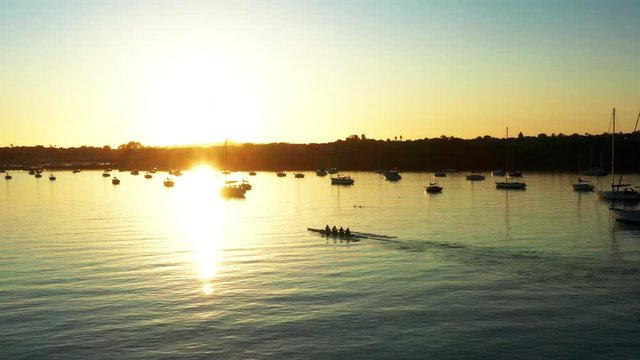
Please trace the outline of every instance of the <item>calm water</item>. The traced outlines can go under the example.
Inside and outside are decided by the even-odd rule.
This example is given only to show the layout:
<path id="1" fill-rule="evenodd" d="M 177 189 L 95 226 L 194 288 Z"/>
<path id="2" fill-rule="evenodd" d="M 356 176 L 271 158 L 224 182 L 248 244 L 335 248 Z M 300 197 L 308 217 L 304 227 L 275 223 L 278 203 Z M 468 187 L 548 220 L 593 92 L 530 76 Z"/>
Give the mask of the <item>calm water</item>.
<path id="1" fill-rule="evenodd" d="M 640 227 L 616 224 L 610 220 L 608 206 L 593 193 L 579 194 L 570 189 L 573 174 L 526 174 L 527 191 L 496 190 L 492 179 L 473 183 L 464 180 L 464 172 L 440 180 L 445 192 L 434 195 L 425 194 L 426 174 L 404 173 L 401 182 L 389 183 L 372 173 L 352 173 L 357 185 L 339 188 L 310 172 L 305 179 L 278 178 L 272 173 L 260 173 L 250 179 L 254 187 L 243 200 L 225 201 L 218 197 L 217 186 L 223 180 L 207 169 L 196 169 L 177 179 L 175 188 L 164 188 L 160 172 L 151 180 L 115 172 L 123 183 L 115 187 L 98 172 L 58 173 L 55 183 L 14 171 L 12 180 L 0 182 L 0 358 L 272 358 L 357 359 L 420 358 L 637 358 L 640 350 Z M 398 237 L 389 241 L 367 240 L 347 245 L 306 232 L 306 226 L 322 227 L 327 224 Z"/>

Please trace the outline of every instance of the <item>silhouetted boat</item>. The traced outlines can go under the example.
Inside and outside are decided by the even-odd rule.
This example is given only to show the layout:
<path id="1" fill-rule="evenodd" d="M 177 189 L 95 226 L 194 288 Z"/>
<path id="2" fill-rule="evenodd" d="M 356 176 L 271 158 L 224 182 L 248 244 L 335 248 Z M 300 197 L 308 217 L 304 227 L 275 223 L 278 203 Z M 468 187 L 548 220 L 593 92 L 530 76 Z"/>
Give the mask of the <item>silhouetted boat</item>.
<path id="1" fill-rule="evenodd" d="M 107 171 L 106 171 L 102 173 L 102 176 L 105 177 L 109 177 L 112 175 Z"/>
<path id="2" fill-rule="evenodd" d="M 304 178 L 305 176 L 305 174 L 301 173 L 295 173 L 294 176 L 296 178 Z"/>
<path id="3" fill-rule="evenodd" d="M 485 176 L 480 174 L 474 173 L 473 173 L 469 175 L 466 175 L 466 180 L 473 181 L 478 181 L 485 180 Z"/>
<path id="4" fill-rule="evenodd" d="M 152 174 L 153 174 L 157 172 L 157 168 L 155 166 L 153 169 L 148 172 Z"/>
<path id="5" fill-rule="evenodd" d="M 112 180 L 112 184 L 115 185 L 121 184 L 120 183 L 120 179 L 119 179 L 116 177 L 115 176 Z"/>
<path id="6" fill-rule="evenodd" d="M 79 169 L 75 169 L 71 172 L 75 174 L 76 173 L 78 173 L 82 171 Z"/>
<path id="7" fill-rule="evenodd" d="M 179 177 L 183 175 L 183 174 L 180 169 L 175 169 L 173 173 L 173 175 Z"/>
<path id="8" fill-rule="evenodd" d="M 144 175 L 145 179 L 152 179 L 153 175 L 149 172 L 148 172 Z"/>
<path id="9" fill-rule="evenodd" d="M 286 177 L 286 173 L 282 172 L 276 172 L 276 175 L 279 177 Z"/>
<path id="10" fill-rule="evenodd" d="M 497 169 L 499 170 L 494 170 L 492 173 L 493 176 L 499 176 L 501 177 L 506 175 L 506 172 L 502 169 Z"/>
<path id="11" fill-rule="evenodd" d="M 495 183 L 497 189 L 509 189 L 524 190 L 526 187 L 526 183 L 523 182 L 509 181 L 510 176 L 508 171 L 505 177 L 505 181 Z M 508 127 L 506 128 L 505 149 L 505 168 L 508 169 Z"/>
<path id="12" fill-rule="evenodd" d="M 220 193 L 222 197 L 229 198 L 243 198 L 247 190 L 240 185 L 234 184 L 237 182 L 235 181 L 225 181 L 225 185 L 220 189 Z"/>
<path id="13" fill-rule="evenodd" d="M 250 190 L 252 189 L 252 185 L 247 181 L 246 180 L 242 180 L 240 187 L 246 190 Z"/>
<path id="14" fill-rule="evenodd" d="M 631 201 L 640 201 L 640 193 L 635 188 L 631 187 L 631 184 L 622 184 L 622 173 L 617 184 L 615 184 L 615 127 L 616 124 L 615 108 L 612 109 L 612 134 L 611 155 L 612 153 L 611 162 L 611 190 L 607 191 L 601 190 L 597 192 L 599 198 L 608 200 Z"/>
<path id="15" fill-rule="evenodd" d="M 33 170 L 29 170 L 28 174 L 31 175 L 35 175 L 36 171 L 35 173 L 35 170 L 31 169 Z"/>
<path id="16" fill-rule="evenodd" d="M 573 183 L 572 186 L 573 190 L 578 191 L 583 191 L 585 192 L 594 190 L 595 186 L 589 182 L 581 179 L 582 178 L 578 178 L 578 182 L 577 183 Z"/>
<path id="17" fill-rule="evenodd" d="M 321 176 L 322 177 L 327 175 L 327 171 L 324 169 L 319 169 L 315 171 L 317 176 Z"/>
<path id="18" fill-rule="evenodd" d="M 443 171 L 438 171 L 434 173 L 434 176 L 437 177 L 445 177 L 447 176 L 447 172 Z"/>
<path id="19" fill-rule="evenodd" d="M 627 209 L 615 207 L 612 207 L 611 210 L 616 221 L 640 224 L 640 209 Z"/>
<path id="20" fill-rule="evenodd" d="M 137 169 L 133 169 L 135 170 L 131 171 L 131 175 L 137 176 L 138 174 L 139 176 L 139 171 Z"/>
<path id="21" fill-rule="evenodd" d="M 572 187 L 574 191 L 580 191 L 584 192 L 593 191 L 595 187 L 595 186 L 588 181 L 582 180 L 579 176 L 578 178 L 578 182 L 572 184 Z M 580 151 L 578 154 L 578 173 L 580 173 Z"/>
<path id="22" fill-rule="evenodd" d="M 52 174 L 50 174 L 49 179 L 51 181 L 55 181 L 56 179 L 56 177 Z"/>
<path id="23" fill-rule="evenodd" d="M 382 173 L 386 180 L 391 181 L 398 181 L 402 178 L 398 171 L 394 170 L 387 170 L 389 171 L 385 171 Z"/>
<path id="24" fill-rule="evenodd" d="M 443 188 L 436 183 L 434 182 L 430 182 L 428 186 L 425 187 L 425 191 L 428 193 L 441 193 L 443 189 Z"/>
<path id="25" fill-rule="evenodd" d="M 522 172 L 520 171 L 512 171 L 508 173 L 508 176 L 513 178 L 514 177 L 522 177 Z"/>
<path id="26" fill-rule="evenodd" d="M 163 183 L 165 187 L 173 187 L 175 185 L 174 181 L 170 178 L 166 178 Z"/>
<path id="27" fill-rule="evenodd" d="M 256 174 L 256 172 L 252 171 L 250 173 L 249 171 L 249 176 L 255 176 Z"/>
<path id="28" fill-rule="evenodd" d="M 6 173 L 5 178 L 7 180 L 13 179 L 12 178 L 12 176 L 8 173 Z"/>
<path id="29" fill-rule="evenodd" d="M 331 168 L 327 170 L 329 174 L 336 174 L 338 173 L 338 169 L 334 167 Z"/>
<path id="30" fill-rule="evenodd" d="M 316 233 L 328 237 L 336 238 L 345 239 L 356 242 L 363 238 L 368 238 L 368 237 L 359 233 L 355 232 L 350 232 L 349 234 L 329 231 L 324 230 L 326 229 L 311 228 L 307 228 L 308 231 Z"/>
<path id="31" fill-rule="evenodd" d="M 331 184 L 334 185 L 354 185 L 355 180 L 353 179 L 349 176 L 342 176 L 338 175 L 335 177 L 331 177 Z"/>
<path id="32" fill-rule="evenodd" d="M 220 195 L 225 198 L 244 198 L 245 192 L 246 194 L 246 189 L 240 185 L 236 184 L 238 182 L 233 180 L 229 181 L 226 180 L 226 173 L 225 176 L 224 186 L 220 190 Z M 224 157 L 223 161 L 224 169 L 223 173 L 226 172 L 227 160 L 227 141 L 225 138 L 224 153 Z"/>
<path id="33" fill-rule="evenodd" d="M 37 173 L 33 176 L 36 178 L 41 178 L 42 176 L 42 174 L 41 173 Z"/>

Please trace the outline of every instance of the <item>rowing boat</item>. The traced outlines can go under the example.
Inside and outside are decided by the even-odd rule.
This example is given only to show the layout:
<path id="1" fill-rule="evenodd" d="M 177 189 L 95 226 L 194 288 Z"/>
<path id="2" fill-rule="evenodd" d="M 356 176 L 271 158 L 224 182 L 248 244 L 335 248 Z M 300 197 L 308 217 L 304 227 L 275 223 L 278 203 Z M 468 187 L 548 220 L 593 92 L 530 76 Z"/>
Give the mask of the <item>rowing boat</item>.
<path id="1" fill-rule="evenodd" d="M 311 228 L 307 228 L 308 231 L 320 234 L 320 235 L 328 237 L 333 237 L 343 239 L 348 239 L 352 241 L 359 241 L 359 238 L 369 238 L 366 236 L 362 235 L 358 233 L 352 232 L 348 236 L 347 234 L 343 234 L 328 232 L 324 229 Z"/>

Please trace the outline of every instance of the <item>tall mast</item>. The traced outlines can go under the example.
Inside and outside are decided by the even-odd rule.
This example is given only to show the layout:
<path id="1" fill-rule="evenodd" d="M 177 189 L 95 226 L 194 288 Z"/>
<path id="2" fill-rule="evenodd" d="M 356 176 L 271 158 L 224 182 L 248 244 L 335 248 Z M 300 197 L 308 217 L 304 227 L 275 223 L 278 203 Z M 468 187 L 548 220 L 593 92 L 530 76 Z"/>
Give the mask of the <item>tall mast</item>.
<path id="1" fill-rule="evenodd" d="M 508 172 L 508 125 L 506 128 L 505 147 L 505 176 L 507 176 Z"/>
<path id="2" fill-rule="evenodd" d="M 614 190 L 614 184 L 615 180 L 614 171 L 614 162 L 615 142 L 615 108 L 613 108 L 612 115 L 612 159 L 611 163 L 612 183 L 612 190 Z"/>

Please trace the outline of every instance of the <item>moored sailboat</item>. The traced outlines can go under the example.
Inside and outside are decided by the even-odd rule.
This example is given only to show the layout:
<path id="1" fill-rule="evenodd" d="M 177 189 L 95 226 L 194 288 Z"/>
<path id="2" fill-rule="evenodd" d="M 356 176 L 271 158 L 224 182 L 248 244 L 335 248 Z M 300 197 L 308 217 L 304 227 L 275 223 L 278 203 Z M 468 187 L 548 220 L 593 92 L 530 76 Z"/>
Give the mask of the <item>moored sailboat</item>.
<path id="1" fill-rule="evenodd" d="M 630 201 L 640 201 L 640 193 L 630 184 L 626 184 L 622 183 L 622 173 L 620 176 L 616 185 L 615 180 L 615 135 L 616 115 L 615 108 L 612 109 L 612 125 L 611 166 L 611 190 L 599 190 L 597 193 L 599 198 L 607 200 Z"/>
<path id="2" fill-rule="evenodd" d="M 510 177 L 510 173 L 507 171 L 505 176 L 505 180 L 500 182 L 496 182 L 496 189 L 515 189 L 522 190 L 526 189 L 526 183 L 522 182 L 513 181 L 509 181 Z M 505 149 L 505 169 L 508 169 L 508 127 L 506 128 Z"/>

